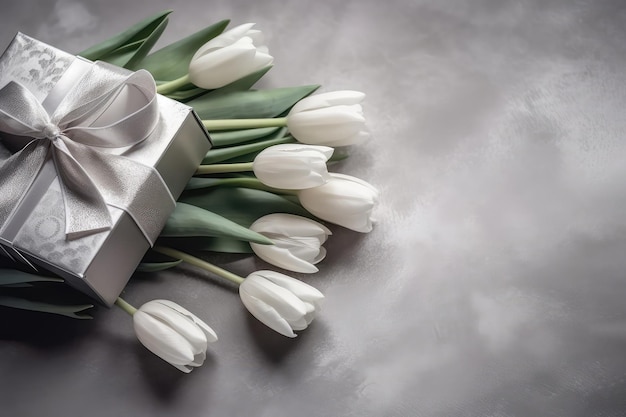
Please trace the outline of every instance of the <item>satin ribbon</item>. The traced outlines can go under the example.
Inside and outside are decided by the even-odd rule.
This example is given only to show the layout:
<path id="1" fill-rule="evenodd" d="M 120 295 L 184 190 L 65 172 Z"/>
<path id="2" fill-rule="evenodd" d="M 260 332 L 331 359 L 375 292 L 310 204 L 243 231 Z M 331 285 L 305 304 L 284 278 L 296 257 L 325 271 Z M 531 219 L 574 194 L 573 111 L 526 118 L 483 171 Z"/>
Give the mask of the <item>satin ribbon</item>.
<path id="1" fill-rule="evenodd" d="M 159 118 L 156 89 L 152 76 L 145 69 L 129 74 L 124 70 L 98 61 L 67 92 L 53 113 L 49 114 L 31 92 L 20 83 L 10 82 L 0 90 L 0 131 L 15 135 L 21 149 L 0 164 L 0 226 L 10 220 L 11 214 L 32 184 L 44 163 L 51 156 L 61 185 L 66 217 L 66 238 L 73 239 L 112 228 L 112 221 L 107 205 L 122 209 L 130 215 L 152 245 L 160 233 L 164 212 L 172 212 L 175 202 L 161 176 L 155 169 L 123 156 L 112 154 L 101 148 L 123 148 L 135 145 L 145 140 L 155 128 Z M 111 120 L 107 110 L 139 102 L 137 106 L 115 120 Z"/>

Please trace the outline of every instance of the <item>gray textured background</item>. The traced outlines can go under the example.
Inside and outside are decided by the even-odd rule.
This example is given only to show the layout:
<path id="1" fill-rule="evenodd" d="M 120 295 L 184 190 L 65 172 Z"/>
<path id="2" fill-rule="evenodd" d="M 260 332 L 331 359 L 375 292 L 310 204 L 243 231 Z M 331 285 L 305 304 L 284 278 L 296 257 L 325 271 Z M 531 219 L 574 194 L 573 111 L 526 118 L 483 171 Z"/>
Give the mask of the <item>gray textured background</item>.
<path id="1" fill-rule="evenodd" d="M 8 416 L 297 416 L 626 416 L 626 313 L 624 279 L 626 272 L 626 142 L 624 138 L 626 122 L 626 3 L 621 1 L 497 0 L 277 1 L 39 1 L 25 0 L 3 5 L 0 20 L 0 44 L 7 45 L 17 29 L 69 51 L 78 51 L 163 8 L 175 9 L 163 40 L 171 42 L 211 22 L 230 17 L 235 24 L 253 21 L 266 32 L 276 65 L 260 86 L 271 87 L 321 83 L 324 91 L 353 88 L 368 93 L 365 108 L 373 138 L 335 169 L 367 179 L 383 192 L 376 230 L 366 236 L 335 228 L 320 273 L 305 279 L 327 294 L 326 308 L 310 328 L 292 341 L 264 329 L 243 309 L 233 288 L 189 267 L 148 277 L 136 275 L 124 296 L 137 305 L 154 298 L 170 298 L 204 317 L 220 335 L 205 366 L 185 376 L 148 353 L 134 338 L 130 319 L 121 311 L 101 309 L 91 323 L 3 310 L 0 325 L 0 414 Z M 216 257 L 219 262 L 243 275 L 264 265 L 249 258 Z"/>

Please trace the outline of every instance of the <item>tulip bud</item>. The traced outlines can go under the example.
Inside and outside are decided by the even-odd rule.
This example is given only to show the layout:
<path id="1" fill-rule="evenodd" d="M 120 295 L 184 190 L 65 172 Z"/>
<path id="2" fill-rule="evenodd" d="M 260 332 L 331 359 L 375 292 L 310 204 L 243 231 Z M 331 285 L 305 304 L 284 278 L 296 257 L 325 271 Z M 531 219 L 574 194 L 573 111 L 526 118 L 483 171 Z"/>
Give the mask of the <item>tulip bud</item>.
<path id="1" fill-rule="evenodd" d="M 255 176 L 263 183 L 274 188 L 291 189 L 301 189 L 319 186 L 325 183 L 329 177 L 326 162 L 332 155 L 334 151 L 331 147 L 296 144 L 282 144 L 269 147 L 258 154 L 254 160 L 253 169 Z"/>
<path id="2" fill-rule="evenodd" d="M 357 178 L 347 175 L 332 173 L 329 181 L 321 186 L 299 191 L 298 195 L 300 202 L 304 208 L 317 217 L 358 232 L 371 232 L 373 223 L 372 214 L 378 200 L 378 191 L 370 184 Z"/>
<path id="3" fill-rule="evenodd" d="M 294 330 L 305 330 L 313 319 L 316 312 L 319 308 L 319 304 L 324 297 L 322 293 L 313 287 L 289 276 L 272 271 L 262 270 L 250 274 L 239 287 L 239 292 L 242 302 L 252 315 L 264 324 L 281 334 L 291 338 L 296 337 Z"/>
<path id="4" fill-rule="evenodd" d="M 275 213 L 261 217 L 251 225 L 250 229 L 267 237 L 273 241 L 275 245 L 263 245 L 252 243 L 250 245 L 257 256 L 269 263 L 291 271 L 303 273 L 313 273 L 319 270 L 313 265 L 323 260 L 326 255 L 326 250 L 321 246 L 331 233 L 329 229 L 315 221 L 304 217 L 283 213 Z"/>
<path id="5" fill-rule="evenodd" d="M 268 49 L 263 43 L 263 35 L 261 31 L 251 29 L 254 23 L 248 23 L 236 27 L 215 37 L 202 46 L 192 57 L 189 67 L 189 78 L 192 83 L 199 87 L 207 89 L 217 89 L 270 65 L 273 61 L 273 57 L 268 53 Z"/>
<path id="6" fill-rule="evenodd" d="M 141 306 L 133 315 L 133 320 L 136 336 L 145 347 L 158 356 L 183 372 L 188 373 L 195 367 L 200 367 L 204 363 L 208 344 L 217 341 L 217 336 L 212 329 L 196 316 L 177 304 L 166 300 L 153 300 Z"/>
<path id="7" fill-rule="evenodd" d="M 306 97 L 294 105 L 287 117 L 287 126 L 292 135 L 300 142 L 309 144 L 329 146 L 333 147 L 354 145 L 362 142 L 370 136 L 365 127 L 365 120 L 360 103 L 364 100 L 365 94 L 357 91 L 335 91 Z"/>

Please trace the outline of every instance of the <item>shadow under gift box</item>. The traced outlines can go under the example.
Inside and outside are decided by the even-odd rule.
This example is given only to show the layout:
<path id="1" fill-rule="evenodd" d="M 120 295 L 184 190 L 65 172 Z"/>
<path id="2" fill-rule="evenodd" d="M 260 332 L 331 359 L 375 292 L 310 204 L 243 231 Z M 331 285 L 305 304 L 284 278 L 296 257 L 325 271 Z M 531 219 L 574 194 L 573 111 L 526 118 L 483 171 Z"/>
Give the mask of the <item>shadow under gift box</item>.
<path id="1" fill-rule="evenodd" d="M 111 229 L 71 240 L 67 239 L 65 233 L 65 213 L 59 181 L 52 160 L 48 159 L 6 223 L 0 227 L 0 252 L 37 270 L 41 268 L 61 276 L 67 283 L 106 305 L 112 305 L 125 286 L 150 245 L 135 221 L 123 210 L 108 205 L 112 223 Z M 134 146 L 111 151 L 157 170 L 173 197 L 177 199 L 210 147 L 210 138 L 191 107 L 157 94 L 159 118 L 156 128 L 145 140 Z M 12 81 L 20 83 L 33 93 L 49 114 L 53 113 L 63 96 L 92 65 L 90 61 L 71 55 L 25 35 L 19 32 L 0 58 L 0 88 Z M 133 105 L 128 95 L 100 116 L 100 121 L 117 117 Z M 14 137 L 0 133 L 0 161 L 15 152 Z M 171 212 L 167 211 L 159 221 L 162 228 Z"/>

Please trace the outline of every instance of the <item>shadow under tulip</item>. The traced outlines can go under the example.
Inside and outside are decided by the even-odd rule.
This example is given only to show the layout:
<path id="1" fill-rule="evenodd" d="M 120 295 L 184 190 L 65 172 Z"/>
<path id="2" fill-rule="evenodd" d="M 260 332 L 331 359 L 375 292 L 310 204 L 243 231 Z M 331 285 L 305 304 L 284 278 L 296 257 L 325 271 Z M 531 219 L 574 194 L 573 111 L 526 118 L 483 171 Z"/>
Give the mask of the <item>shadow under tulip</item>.
<path id="1" fill-rule="evenodd" d="M 275 364 L 280 364 L 293 354 L 301 349 L 309 350 L 312 347 L 304 340 L 309 338 L 322 340 L 325 338 L 319 333 L 324 331 L 324 326 L 316 320 L 309 326 L 306 331 L 299 332 L 297 338 L 289 338 L 282 335 L 269 328 L 246 311 L 246 323 L 250 337 L 258 349 L 269 362 Z M 315 335 L 310 336 L 311 332 Z"/>
<path id="2" fill-rule="evenodd" d="M 145 348 L 141 343 L 137 342 L 135 348 L 137 359 L 142 369 L 141 375 L 157 400 L 164 404 L 176 403 L 179 393 L 184 392 L 188 384 L 197 384 L 196 378 L 200 378 L 205 386 L 208 381 L 214 380 L 207 373 L 213 372 L 216 361 L 214 353 L 209 350 L 204 363 L 200 369 L 186 374 L 169 365 L 160 358 Z M 207 386 L 206 392 L 212 392 Z"/>

